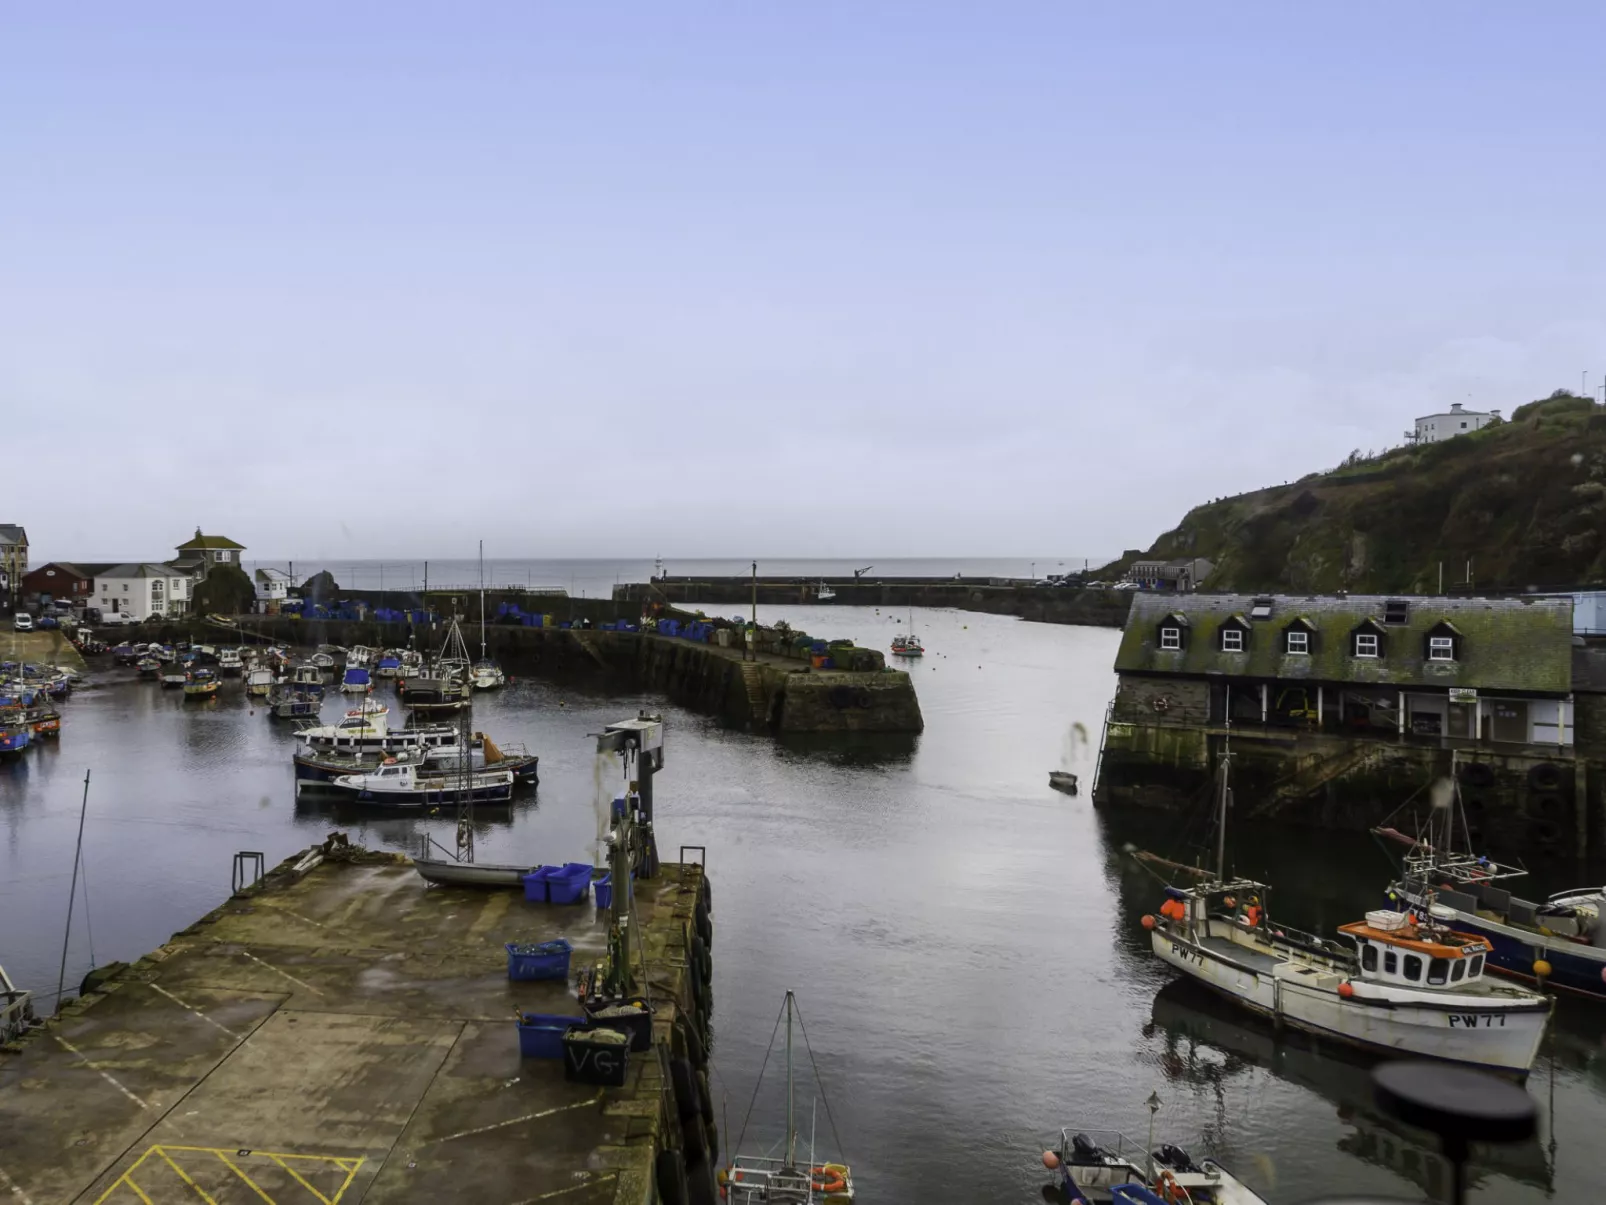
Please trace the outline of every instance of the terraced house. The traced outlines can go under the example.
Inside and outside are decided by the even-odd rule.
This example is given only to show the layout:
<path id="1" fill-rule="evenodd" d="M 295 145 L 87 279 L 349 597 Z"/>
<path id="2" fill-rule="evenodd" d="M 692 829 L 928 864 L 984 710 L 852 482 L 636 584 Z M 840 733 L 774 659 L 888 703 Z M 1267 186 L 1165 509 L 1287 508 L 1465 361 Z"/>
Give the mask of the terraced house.
<path id="1" fill-rule="evenodd" d="M 1135 597 L 1115 664 L 1119 685 L 1108 718 L 1095 799 L 1100 806 L 1186 807 L 1203 791 L 1230 740 L 1239 814 L 1280 815 L 1297 820 L 1364 828 L 1454 768 L 1488 821 L 1527 841 L 1584 842 L 1600 826 L 1586 763 L 1591 750 L 1579 748 L 1574 677 L 1575 644 L 1571 598 L 1486 599 L 1433 597 L 1140 594 Z"/>

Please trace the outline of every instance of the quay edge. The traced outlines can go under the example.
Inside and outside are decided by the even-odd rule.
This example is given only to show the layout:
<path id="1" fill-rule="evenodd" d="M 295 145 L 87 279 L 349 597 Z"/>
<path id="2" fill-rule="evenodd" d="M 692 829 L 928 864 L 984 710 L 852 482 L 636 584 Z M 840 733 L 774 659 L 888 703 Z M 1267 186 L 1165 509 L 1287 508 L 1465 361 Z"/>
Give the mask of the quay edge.
<path id="1" fill-rule="evenodd" d="M 645 988 L 655 1008 L 652 1050 L 631 1056 L 626 1086 L 606 1089 L 565 1081 L 562 1060 L 520 1059 L 516 1011 L 579 1015 L 569 982 L 509 982 L 503 942 L 569 939 L 577 968 L 604 958 L 608 915 L 586 906 L 528 906 L 516 892 L 426 886 L 405 857 L 328 844 L 296 855 L 140 960 L 90 977 L 87 993 L 0 1055 L 2 1166 L 19 1201 L 188 1200 L 195 1189 L 214 1200 L 302 1200 L 309 1187 L 327 1201 L 526 1200 L 553 1193 L 580 1205 L 648 1205 L 659 1198 L 661 1176 L 707 1180 L 689 1199 L 710 1199 L 719 1139 L 705 1101 L 712 991 L 698 967 L 709 968 L 711 894 L 702 865 L 665 863 L 635 890 Z"/>

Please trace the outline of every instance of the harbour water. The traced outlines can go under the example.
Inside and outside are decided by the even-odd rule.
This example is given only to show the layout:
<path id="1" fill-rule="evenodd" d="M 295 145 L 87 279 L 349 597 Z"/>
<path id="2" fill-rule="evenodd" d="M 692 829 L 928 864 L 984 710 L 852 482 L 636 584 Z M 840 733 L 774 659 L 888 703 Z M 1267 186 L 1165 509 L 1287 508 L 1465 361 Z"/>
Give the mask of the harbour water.
<path id="1" fill-rule="evenodd" d="M 955 612 L 915 613 L 928 655 L 913 666 L 927 727 L 913 742 L 794 746 L 720 727 L 651 698 L 586 696 L 524 680 L 478 702 L 474 726 L 541 753 L 541 788 L 533 798 L 481 815 L 477 850 L 484 859 L 588 860 L 594 834 L 592 732 L 644 705 L 665 711 L 668 761 L 657 787 L 660 844 L 671 858 L 681 844 L 707 845 L 715 914 L 714 1088 L 724 1142 L 738 1138 L 785 988 L 795 988 L 828 1094 L 816 1117 L 822 1145 L 834 1121 L 864 1200 L 1021 1203 L 1041 1199 L 1038 1154 L 1063 1124 L 1147 1134 L 1149 1092 L 1162 1098 L 1156 1136 L 1219 1159 L 1274 1202 L 1342 1191 L 1419 1195 L 1444 1183 L 1427 1143 L 1375 1115 L 1364 1065 L 1338 1051 L 1285 1037 L 1176 984 L 1149 955 L 1138 918 L 1158 902 L 1158 885 L 1120 853 L 1128 840 L 1175 854 L 1206 835 L 1203 819 L 1110 818 L 1046 787 L 1048 770 L 1069 767 L 1090 783 L 1118 632 Z M 423 831 L 449 841 L 450 817 L 399 817 L 294 799 L 288 728 L 269 721 L 232 682 L 216 703 L 190 704 L 147 683 L 92 687 L 70 699 L 62 741 L 0 771 L 0 959 L 18 982 L 54 991 L 84 769 L 93 769 L 85 841 L 88 907 L 80 900 L 66 982 L 76 985 L 94 955 L 99 963 L 141 955 L 225 897 L 233 852 L 261 849 L 270 863 L 339 829 L 373 847 L 411 851 Z M 1606 1124 L 1606 1007 L 1562 1000 L 1552 1045 L 1528 1082 L 1549 1118 L 1538 1143 L 1485 1155 L 1474 1174 L 1474 1200 L 1528 1201 L 1593 1192 L 1595 1138 Z M 1231 835 L 1234 865 L 1283 885 L 1272 908 L 1299 926 L 1329 929 L 1377 902 L 1389 865 L 1369 839 L 1247 826 Z M 910 617 L 832 607 L 765 609 L 762 619 L 884 648 Z M 746 1136 L 771 1141 L 781 1130 L 780 1067 L 772 1057 Z M 1536 890 L 1601 880 L 1601 867 L 1550 867 Z M 812 1119 L 815 1094 L 806 1061 L 799 1076 L 802 1117 Z"/>

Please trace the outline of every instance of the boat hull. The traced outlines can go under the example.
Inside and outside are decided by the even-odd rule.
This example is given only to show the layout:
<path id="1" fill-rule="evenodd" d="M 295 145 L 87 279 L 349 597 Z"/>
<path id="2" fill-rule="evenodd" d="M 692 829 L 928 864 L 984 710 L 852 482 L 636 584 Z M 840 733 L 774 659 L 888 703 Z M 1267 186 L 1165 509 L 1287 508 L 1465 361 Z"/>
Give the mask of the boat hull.
<path id="1" fill-rule="evenodd" d="M 1537 1054 L 1549 1016 L 1549 1006 L 1500 1007 L 1486 1001 L 1468 1002 L 1464 995 L 1438 1003 L 1402 1003 L 1339 996 L 1337 986 L 1348 979 L 1343 974 L 1288 974 L 1289 963 L 1273 971 L 1227 957 L 1183 935 L 1157 927 L 1151 934 L 1154 954 L 1181 973 L 1257 1012 L 1311 1033 L 1384 1053 L 1443 1060 L 1525 1075 Z"/>
<path id="2" fill-rule="evenodd" d="M 499 888 L 522 888 L 523 877 L 533 872 L 537 867 L 516 866 L 500 864 L 463 863 L 447 859 L 414 858 L 415 868 L 422 877 L 433 884 Z"/>

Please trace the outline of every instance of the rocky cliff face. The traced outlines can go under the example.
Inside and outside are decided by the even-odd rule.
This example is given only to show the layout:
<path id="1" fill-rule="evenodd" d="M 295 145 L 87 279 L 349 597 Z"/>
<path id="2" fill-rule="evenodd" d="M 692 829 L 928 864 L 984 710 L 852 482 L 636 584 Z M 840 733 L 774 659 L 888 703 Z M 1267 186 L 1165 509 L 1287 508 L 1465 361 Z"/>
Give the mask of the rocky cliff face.
<path id="1" fill-rule="evenodd" d="M 1445 589 L 1464 585 L 1469 561 L 1475 588 L 1564 587 L 1606 581 L 1606 412 L 1585 398 L 1560 396 L 1520 407 L 1510 421 L 1443 442 L 1397 449 L 1292 483 L 1196 507 L 1145 553 L 1145 557 L 1205 556 L 1217 565 L 1205 589 L 1433 593 L 1438 589 L 1441 562 Z M 1130 554 L 1100 573 L 1118 573 L 1136 554 Z"/>

